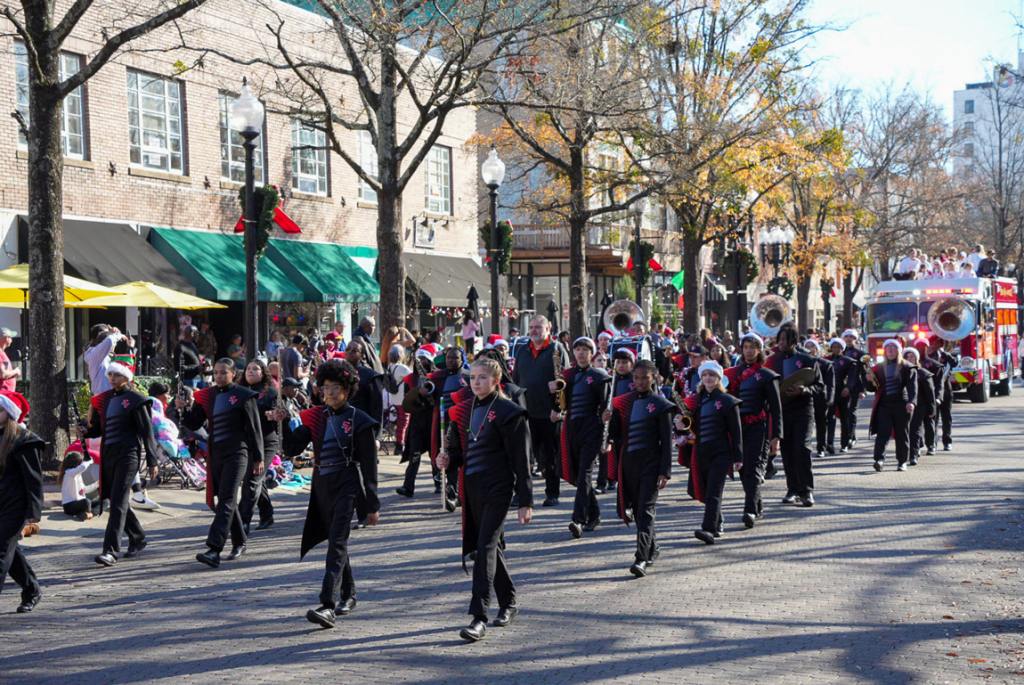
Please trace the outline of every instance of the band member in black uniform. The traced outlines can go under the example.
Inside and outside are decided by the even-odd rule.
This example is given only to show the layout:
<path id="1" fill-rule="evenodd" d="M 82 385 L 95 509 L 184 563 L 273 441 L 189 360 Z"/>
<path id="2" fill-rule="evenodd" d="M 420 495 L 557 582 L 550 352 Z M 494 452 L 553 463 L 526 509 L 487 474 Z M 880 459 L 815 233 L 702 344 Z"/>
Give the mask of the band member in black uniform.
<path id="1" fill-rule="evenodd" d="M 885 361 L 874 366 L 867 375 L 867 385 L 875 393 L 870 422 L 870 433 L 875 434 L 874 467 L 877 472 L 882 470 L 885 450 L 891 434 L 894 439 L 899 471 L 906 471 L 909 454 L 909 423 L 915 408 L 917 392 L 916 369 L 903 362 L 902 355 L 902 345 L 898 340 L 890 339 L 883 344 Z"/>
<path id="2" fill-rule="evenodd" d="M 370 355 L 372 344 L 367 337 L 357 337 L 346 347 L 345 358 L 356 370 L 359 375 L 359 389 L 352 397 L 351 404 L 372 418 L 376 423 L 373 429 L 375 439 L 379 438 L 384 419 L 384 374 L 378 370 L 380 362 L 376 361 L 377 367 L 374 366 L 374 359 Z M 367 506 L 359 495 L 356 500 L 357 528 L 365 527 L 366 523 Z"/>
<path id="3" fill-rule="evenodd" d="M 436 462 L 436 455 L 440 449 L 440 438 L 442 429 L 447 420 L 447 412 L 453 406 L 452 395 L 468 386 L 468 375 L 464 370 L 465 359 L 461 349 L 449 346 L 444 353 L 445 366 L 430 375 L 430 379 L 434 386 L 433 399 L 434 407 L 431 430 L 431 448 L 432 462 Z M 446 472 L 447 483 L 445 496 L 446 508 L 449 512 L 454 512 L 458 501 L 456 470 L 452 468 Z"/>
<path id="4" fill-rule="evenodd" d="M 15 612 L 30 613 L 41 599 L 41 586 L 19 543 L 25 524 L 40 522 L 43 501 L 43 479 L 41 467 L 41 457 L 45 444 L 42 439 L 20 425 L 24 398 L 12 391 L 2 391 L 0 395 L 0 591 L 8 574 L 21 587 L 21 601 Z"/>
<path id="5" fill-rule="evenodd" d="M 613 373 L 611 389 L 613 398 L 624 395 L 634 389 L 632 374 L 636 359 L 635 353 L 631 349 L 623 347 L 613 353 L 612 369 Z M 611 449 L 602 451 L 599 455 L 599 463 L 597 481 L 597 492 L 601 493 L 614 491 L 617 483 L 617 475 L 614 469 L 609 469 L 608 462 Z M 612 419 L 612 411 L 606 411 L 602 418 L 606 423 Z"/>
<path id="6" fill-rule="evenodd" d="M 196 560 L 213 568 L 220 566 L 220 555 L 230 532 L 232 549 L 226 560 L 238 559 L 246 550 L 246 536 L 238 509 L 239 491 L 248 474 L 259 475 L 263 474 L 263 438 L 256 393 L 234 383 L 236 365 L 230 358 L 218 360 L 213 369 L 214 386 L 202 389 L 194 393 L 192 406 L 188 407 L 184 398 L 176 398 L 176 404 L 183 413 L 182 423 L 190 430 L 199 430 L 205 423 L 209 434 L 206 491 L 207 503 L 215 513 L 206 542 L 207 550 L 196 555 Z"/>
<path id="7" fill-rule="evenodd" d="M 415 482 L 420 466 L 423 453 L 429 453 L 431 449 L 431 433 L 435 404 L 433 395 L 425 390 L 425 386 L 434 370 L 432 350 L 420 348 L 416 353 L 413 370 L 403 381 L 405 388 L 403 399 L 403 408 L 410 415 L 401 462 L 407 463 L 403 485 L 396 489 L 396 493 L 404 497 L 414 497 Z M 440 494 L 441 484 L 440 472 L 431 460 L 431 467 L 435 494 Z"/>
<path id="8" fill-rule="evenodd" d="M 694 531 L 695 537 L 710 546 L 723 532 L 721 505 L 726 479 L 730 471 L 740 471 L 743 464 L 743 440 L 739 409 L 740 400 L 726 393 L 723 385 L 724 371 L 719 363 L 709 360 L 697 368 L 702 384 L 697 394 L 687 398 L 686 404 L 692 416 L 693 423 L 688 439 L 695 447 L 688 488 L 694 498 L 705 503 L 705 510 L 701 528 Z M 683 427 L 677 422 L 677 429 Z"/>
<path id="9" fill-rule="evenodd" d="M 941 437 L 944 451 L 950 451 L 952 442 L 951 433 L 951 409 L 953 401 L 952 376 L 952 370 L 956 365 L 956 359 L 943 348 L 943 341 L 937 336 L 932 336 L 929 340 L 927 359 L 937 366 L 942 368 L 940 384 L 942 388 L 941 398 L 937 397 L 937 407 L 934 430 L 937 434 L 941 425 Z"/>
<path id="10" fill-rule="evenodd" d="M 823 386 L 814 392 L 813 399 L 813 407 L 815 427 L 816 455 L 819 459 L 824 456 L 826 448 L 827 428 L 827 415 L 834 410 L 835 392 L 835 387 L 834 373 L 831 362 L 821 356 L 821 347 L 815 339 L 808 339 L 804 344 L 806 351 L 814 358 L 822 377 Z"/>
<path id="11" fill-rule="evenodd" d="M 764 341 L 755 333 L 748 333 L 740 338 L 741 359 L 736 365 L 725 370 L 729 392 L 741 400 L 739 408 L 743 441 L 743 463 L 740 474 L 745 494 L 743 521 L 747 528 L 753 527 L 757 518 L 764 515 L 760 489 L 763 484 L 769 449 L 778 450 L 783 429 L 782 420 L 782 409 L 779 386 L 779 375 L 770 369 L 764 367 Z"/>
<path id="12" fill-rule="evenodd" d="M 572 344 L 576 366 L 562 372 L 567 385 L 565 391 L 569 399 L 565 415 L 562 422 L 561 451 L 562 478 L 576 489 L 574 508 L 569 528 L 571 535 L 578 540 L 584 531 L 593 531 L 600 524 L 601 518 L 597 498 L 592 486 L 592 469 L 600 449 L 603 432 L 602 415 L 606 405 L 611 377 L 605 371 L 592 368 L 591 362 L 596 350 L 596 345 L 590 337 L 580 337 Z"/>
<path id="13" fill-rule="evenodd" d="M 835 447 L 835 435 L 837 422 L 840 428 L 840 447 L 847 446 L 850 440 L 848 416 L 850 401 L 849 392 L 846 392 L 851 374 L 860 372 L 854 360 L 844 354 L 846 343 L 840 338 L 833 338 L 829 343 L 829 354 L 827 358 L 832 364 L 835 403 L 827 417 L 827 429 L 825 451 L 831 455 L 836 454 Z"/>
<path id="14" fill-rule="evenodd" d="M 808 383 L 794 383 L 782 391 L 783 433 L 779 444 L 787 483 L 787 493 L 781 502 L 788 504 L 799 502 L 804 507 L 813 507 L 813 474 L 810 450 L 806 446 L 810 423 L 813 417 L 813 395 L 823 389 L 821 374 L 814 358 L 797 350 L 798 332 L 791 322 L 782 325 L 777 335 L 777 350 L 766 361 L 765 365 L 781 376 L 781 386 L 785 386 L 786 378 L 807 368 L 813 369 L 813 380 Z"/>
<path id="15" fill-rule="evenodd" d="M 113 361 L 106 369 L 111 389 L 94 396 L 91 401 L 87 428 L 83 437 L 101 437 L 100 499 L 110 501 L 110 511 L 105 532 L 102 553 L 95 557 L 96 563 L 105 566 L 114 566 L 120 553 L 120 539 L 126 531 L 130 542 L 125 557 L 134 557 L 146 547 L 145 532 L 130 506 L 131 485 L 139 471 L 143 449 L 151 480 L 157 475 L 157 447 L 152 431 L 151 399 L 130 389 L 130 384 L 134 374 L 129 368 Z"/>
<path id="16" fill-rule="evenodd" d="M 244 382 L 240 384 L 257 393 L 257 403 L 263 440 L 263 471 L 269 468 L 274 457 L 281 451 L 281 422 L 276 419 L 279 399 L 278 393 L 271 384 L 267 365 L 260 359 L 254 359 L 247 364 L 244 375 Z M 268 528 L 274 524 L 274 509 L 262 475 L 255 475 L 255 470 L 251 470 L 243 487 L 239 510 L 245 532 L 248 537 L 254 510 L 258 508 L 259 515 L 258 531 Z"/>
<path id="17" fill-rule="evenodd" d="M 439 468 L 458 469 L 460 482 L 459 493 L 462 500 L 462 555 L 464 568 L 466 557 L 473 553 L 472 596 L 469 609 L 473 621 L 459 633 L 467 641 L 479 641 L 486 635 L 487 613 L 492 589 L 498 601 L 499 613 L 492 625 L 499 627 L 508 626 L 518 613 L 515 586 L 509 574 L 504 549 L 503 524 L 514 493 L 519 504 L 518 521 L 526 525 L 532 518 L 532 490 L 527 453 L 527 412 L 519 405 L 504 397 L 500 390 L 501 367 L 493 359 L 480 359 L 472 364 L 470 379 L 473 397 L 458 404 L 449 411 L 450 421 L 446 440 L 447 452 L 438 453 L 437 460 Z"/>
<path id="18" fill-rule="evenodd" d="M 847 452 L 855 446 L 857 440 L 856 435 L 859 401 L 864 398 L 866 391 L 866 374 L 868 370 L 861 362 L 862 358 L 867 355 L 866 351 L 857 346 L 859 335 L 855 329 L 848 329 L 843 332 L 842 337 L 846 345 L 843 353 L 854 362 L 854 366 L 847 370 L 847 386 L 840 391 L 840 398 L 844 399 L 846 404 L 845 423 L 841 433 L 849 436 L 848 442 L 841 443 L 840 447 L 842 452 Z M 840 420 L 845 420 L 841 415 Z"/>
<path id="19" fill-rule="evenodd" d="M 558 414 L 554 398 L 556 390 L 555 371 L 569 368 L 569 361 L 565 349 L 550 334 L 550 324 L 544 316 L 536 315 L 529 321 L 529 344 L 519 346 L 515 354 L 515 363 L 512 370 L 512 380 L 526 391 L 533 454 L 545 478 L 545 498 L 542 506 L 557 506 L 559 497 L 561 472 L 558 456 L 559 450 Z"/>
<path id="20" fill-rule="evenodd" d="M 690 348 L 689 355 L 689 365 L 682 373 L 684 392 L 680 394 L 687 396 L 697 393 L 700 387 L 700 379 L 698 371 L 699 368 L 707 359 L 708 350 L 702 345 L 698 344 Z"/>
<path id="21" fill-rule="evenodd" d="M 608 466 L 620 483 L 617 501 L 618 514 L 627 524 L 635 519 L 637 530 L 637 541 L 634 562 L 629 570 L 636 577 L 645 577 L 659 554 L 655 533 L 656 504 L 659 491 L 665 487 L 671 475 L 671 459 L 673 443 L 671 418 L 674 408 L 671 402 L 660 396 L 653 388 L 657 375 L 655 364 L 647 359 L 637 363 L 633 371 L 632 390 L 613 399 L 613 414 L 609 428 L 609 438 L 612 445 L 612 457 Z"/>
<path id="22" fill-rule="evenodd" d="M 925 425 L 933 422 L 936 407 L 935 398 L 936 393 L 934 384 L 935 378 L 931 372 L 920 367 L 920 352 L 912 347 L 907 347 L 903 353 L 904 362 L 915 369 L 917 380 L 917 395 L 914 410 L 911 416 L 908 429 L 909 435 L 909 466 L 917 466 L 925 440 Z"/>
<path id="23" fill-rule="evenodd" d="M 378 524 L 380 505 L 377 493 L 377 447 L 374 435 L 375 420 L 352 404 L 351 399 L 359 387 L 359 372 L 345 360 L 332 359 L 320 365 L 316 373 L 317 384 L 325 405 L 304 410 L 300 415 L 301 425 L 293 430 L 286 424 L 284 435 L 285 450 L 288 455 L 298 454 L 312 441 L 314 454 L 314 463 L 309 504 L 304 525 L 300 554 L 300 559 L 320 542 L 327 541 L 328 545 L 319 607 L 307 612 L 307 620 L 326 628 L 334 627 L 336 617 L 347 615 L 356 607 L 356 593 L 348 549 L 353 513 L 358 499 L 364 501 L 367 509 L 366 522 L 370 526 Z"/>

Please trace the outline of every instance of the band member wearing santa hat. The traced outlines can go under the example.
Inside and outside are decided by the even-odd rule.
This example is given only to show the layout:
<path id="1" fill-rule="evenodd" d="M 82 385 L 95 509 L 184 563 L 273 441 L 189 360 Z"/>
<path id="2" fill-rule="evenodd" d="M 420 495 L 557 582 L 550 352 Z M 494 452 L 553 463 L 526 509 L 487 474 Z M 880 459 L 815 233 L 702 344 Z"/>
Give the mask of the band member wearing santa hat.
<path id="1" fill-rule="evenodd" d="M 612 398 L 623 396 L 634 389 L 634 384 L 632 374 L 636 360 L 636 356 L 632 349 L 623 347 L 616 350 L 613 355 L 612 370 L 611 393 Z M 608 457 L 611 450 L 604 450 L 599 456 L 599 469 L 597 479 L 597 491 L 601 493 L 615 490 L 617 481 L 617 474 L 608 468 Z M 606 423 L 612 419 L 612 411 L 606 411 L 602 418 Z"/>
<path id="2" fill-rule="evenodd" d="M 527 412 L 521 406 L 505 397 L 500 388 L 502 371 L 498 362 L 487 358 L 474 361 L 470 371 L 472 397 L 451 408 L 446 452 L 437 456 L 439 468 L 458 470 L 463 509 L 462 546 L 463 565 L 468 555 L 473 554 L 472 594 L 469 611 L 473 621 L 459 633 L 466 641 L 478 641 L 485 636 L 492 590 L 498 601 L 499 612 L 492 625 L 499 628 L 509 625 L 518 613 L 515 585 L 510 576 L 504 550 L 503 525 L 514 493 L 518 504 L 518 521 L 526 525 L 532 518 L 532 490 L 527 453 Z"/>
<path id="3" fill-rule="evenodd" d="M 875 365 L 867 375 L 867 385 L 875 393 L 870 422 L 870 433 L 875 435 L 874 458 L 875 471 L 881 471 L 890 434 L 894 439 L 899 471 L 906 471 L 909 455 L 909 422 L 914 412 L 917 395 L 916 369 L 905 363 L 902 357 L 902 345 L 897 339 L 888 339 L 883 345 L 885 359 L 883 363 Z"/>
<path id="4" fill-rule="evenodd" d="M 235 366 L 233 360 L 225 358 L 218 361 L 213 368 L 214 386 L 197 391 L 190 407 L 184 398 L 176 398 L 176 405 L 183 414 L 182 424 L 191 430 L 199 430 L 205 423 L 208 432 L 207 503 L 215 513 L 206 541 L 207 551 L 196 554 L 197 561 L 213 568 L 219 567 L 221 560 L 220 555 L 230 532 L 232 549 L 226 560 L 234 560 L 246 551 L 246 538 L 238 506 L 239 489 L 250 469 L 256 476 L 263 472 L 263 439 L 257 401 L 258 393 L 235 384 Z"/>
<path id="5" fill-rule="evenodd" d="M 436 456 L 440 448 L 441 430 L 446 430 L 447 412 L 454 404 L 451 397 L 457 392 L 468 387 L 468 375 L 465 369 L 465 359 L 461 348 L 450 347 L 445 350 L 444 357 L 445 366 L 429 375 L 434 388 L 433 396 L 434 408 L 431 430 L 431 452 L 432 462 L 436 462 Z M 458 503 L 457 482 L 455 470 L 451 469 L 446 473 L 447 481 L 445 497 L 445 507 L 450 512 L 454 512 Z"/>
<path id="6" fill-rule="evenodd" d="M 573 515 L 568 529 L 574 538 L 581 538 L 583 531 L 593 531 L 600 523 L 600 509 L 592 484 L 592 470 L 600 449 L 603 432 L 602 414 L 606 406 L 611 376 L 603 370 L 591 367 L 592 356 L 596 353 L 596 344 L 591 338 L 583 336 L 573 342 L 573 350 L 576 366 L 563 372 L 569 401 L 562 423 L 561 446 L 562 479 L 576 487 Z"/>
<path id="7" fill-rule="evenodd" d="M 115 565 L 121 550 L 120 542 L 122 536 L 126 531 L 130 542 L 125 557 L 134 557 L 146 547 L 145 532 L 129 504 L 132 480 L 138 475 L 143 449 L 151 480 L 157 476 L 157 448 L 152 429 L 151 399 L 130 388 L 134 373 L 127 367 L 115 361 L 108 365 L 106 373 L 112 388 L 92 397 L 84 438 L 101 437 L 100 457 L 100 499 L 110 501 L 110 511 L 105 532 L 102 553 L 95 557 L 96 563 L 107 567 Z"/>
<path id="8" fill-rule="evenodd" d="M 635 518 L 637 533 L 636 550 L 630 572 L 637 577 L 644 577 L 659 554 L 655 536 L 656 503 L 659 491 L 664 488 L 671 476 L 671 457 L 673 444 L 671 419 L 673 404 L 655 392 L 656 370 L 652 361 L 642 359 L 632 371 L 633 389 L 615 398 L 609 431 L 613 456 L 608 467 L 620 482 L 617 502 L 618 514 L 627 524 Z"/>
<path id="9" fill-rule="evenodd" d="M 603 329 L 598 335 L 597 340 L 598 352 L 608 355 L 610 350 L 610 346 L 613 336 L 611 332 Z"/>
<path id="10" fill-rule="evenodd" d="M 23 413 L 22 407 L 27 406 L 24 398 L 14 391 L 0 391 L 0 591 L 8 573 L 21 589 L 21 601 L 16 610 L 18 614 L 31 612 L 41 599 L 41 586 L 19 543 L 25 525 L 40 521 L 43 502 L 43 482 L 41 458 L 45 444 L 43 440 L 19 424 Z"/>
<path id="11" fill-rule="evenodd" d="M 764 479 L 769 447 L 774 451 L 778 451 L 783 430 L 782 419 L 782 409 L 779 386 L 779 375 L 770 369 L 764 367 L 764 341 L 755 333 L 748 333 L 740 338 L 741 359 L 736 365 L 724 371 L 728 384 L 728 391 L 741 400 L 739 409 L 742 428 L 743 448 L 743 463 L 740 474 L 745 494 L 743 521 L 747 528 L 753 527 L 757 518 L 762 516 L 763 508 L 761 496 L 761 489 Z"/>
<path id="12" fill-rule="evenodd" d="M 849 427 L 850 392 L 847 390 L 852 374 L 859 374 L 859 368 L 853 359 L 844 354 L 846 343 L 840 338 L 834 338 L 829 341 L 829 354 L 827 358 L 832 364 L 835 403 L 833 409 L 828 412 L 825 451 L 830 455 L 835 455 L 835 435 L 837 422 L 840 428 L 840 447 L 843 448 L 849 444 L 851 437 Z"/>
<path id="13" fill-rule="evenodd" d="M 544 316 L 538 315 L 529 320 L 529 344 L 517 347 L 512 374 L 512 381 L 525 389 L 533 454 L 545 477 L 545 498 L 542 506 L 558 506 L 561 473 L 558 457 L 558 426 L 555 399 L 556 388 L 555 368 L 567 369 L 569 362 L 565 349 L 550 334 L 550 324 Z"/>
<path id="14" fill-rule="evenodd" d="M 917 380 L 917 396 L 914 408 L 909 424 L 909 466 L 917 466 L 925 441 L 925 424 L 933 424 L 936 406 L 935 376 L 928 370 L 920 366 L 920 354 L 918 350 L 912 347 L 907 347 L 903 353 L 904 361 L 915 369 Z"/>
<path id="15" fill-rule="evenodd" d="M 937 434 L 941 428 L 941 437 L 944 451 L 950 451 L 952 442 L 951 433 L 952 422 L 951 417 L 951 409 L 953 400 L 952 377 L 952 370 L 956 365 L 956 359 L 943 348 L 943 342 L 937 335 L 929 337 L 926 359 L 936 367 L 934 371 L 940 378 L 937 387 L 941 387 L 941 393 L 937 393 L 937 408 L 933 430 Z M 931 443 L 930 454 L 934 451 L 936 440 Z"/>
<path id="16" fill-rule="evenodd" d="M 781 386 L 786 386 L 785 379 L 808 368 L 813 370 L 812 381 L 805 383 L 792 383 L 782 391 L 783 433 L 779 444 L 787 483 L 787 493 L 782 502 L 786 504 L 798 503 L 806 508 L 814 505 L 813 493 L 814 485 L 810 450 L 806 446 L 810 423 L 813 418 L 813 395 L 823 389 L 823 379 L 814 358 L 797 350 L 798 335 L 795 325 L 789 322 L 781 326 L 777 336 L 777 350 L 766 360 L 765 365 L 781 376 Z"/>
<path id="17" fill-rule="evenodd" d="M 301 425 L 293 430 L 286 424 L 284 436 L 285 451 L 290 455 L 298 454 L 312 441 L 314 452 L 314 468 L 309 502 L 301 542 L 300 557 L 304 557 L 316 545 L 326 540 L 328 545 L 320 599 L 321 606 L 306 613 L 307 620 L 326 628 L 333 628 L 337 616 L 349 615 L 356 605 L 356 594 L 348 547 L 352 519 L 357 501 L 365 501 L 367 525 L 377 525 L 380 505 L 377 493 L 377 449 L 374 431 L 376 420 L 350 403 L 359 386 L 359 373 L 349 362 L 341 360 L 330 360 L 317 368 L 316 379 L 325 405 L 304 410 L 300 415 Z"/>
<path id="18" fill-rule="evenodd" d="M 726 393 L 723 385 L 724 371 L 719 363 L 708 360 L 697 369 L 701 383 L 697 393 L 685 400 L 693 421 L 688 439 L 695 447 L 690 471 L 689 492 L 696 500 L 705 502 L 705 510 L 701 528 L 694 531 L 695 537 L 708 545 L 714 544 L 723 531 L 721 504 L 726 479 L 730 471 L 741 471 L 743 463 L 743 438 L 739 410 L 740 400 Z M 676 428 L 683 428 L 678 422 Z"/>
<path id="19" fill-rule="evenodd" d="M 410 416 L 401 461 L 407 464 L 404 477 L 403 485 L 396 489 L 397 494 L 410 498 L 414 496 L 416 478 L 420 467 L 422 454 L 431 452 L 432 429 L 435 406 L 434 396 L 425 391 L 424 387 L 433 372 L 433 360 L 437 353 L 436 345 L 429 344 L 421 347 L 416 351 L 412 372 L 402 381 L 406 391 L 403 397 L 403 408 Z M 440 494 L 441 490 L 440 472 L 431 459 L 431 470 L 433 478 L 435 494 Z"/>
<path id="20" fill-rule="evenodd" d="M 849 436 L 848 442 L 840 443 L 842 453 L 848 451 L 856 445 L 856 430 L 858 418 L 858 408 L 860 400 L 864 398 L 866 390 L 866 374 L 868 370 L 860 360 L 867 355 L 866 351 L 857 346 L 859 335 L 857 331 L 851 328 L 845 330 L 841 336 L 846 346 L 843 352 L 847 357 L 854 361 L 855 366 L 848 370 L 846 387 L 840 391 L 840 398 L 845 400 L 846 404 L 844 434 Z"/>

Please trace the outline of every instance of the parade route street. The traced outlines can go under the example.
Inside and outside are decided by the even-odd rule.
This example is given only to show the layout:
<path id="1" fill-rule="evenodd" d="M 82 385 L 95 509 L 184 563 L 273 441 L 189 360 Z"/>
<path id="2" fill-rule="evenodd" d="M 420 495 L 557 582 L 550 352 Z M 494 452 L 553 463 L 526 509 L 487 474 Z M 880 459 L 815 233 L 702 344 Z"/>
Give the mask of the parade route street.
<path id="1" fill-rule="evenodd" d="M 325 549 L 323 544 L 300 563 L 297 552 L 307 496 L 275 493 L 276 526 L 253 534 L 247 555 L 214 571 L 195 562 L 211 518 L 200 493 L 165 487 L 152 491 L 164 509 L 140 514 L 151 544 L 141 556 L 102 570 L 91 560 L 100 550 L 105 517 L 81 526 L 63 516 L 53 492 L 48 492 L 42 535 L 24 542 L 45 596 L 35 612 L 16 616 L 17 588 L 9 580 L 0 599 L 0 682 L 7 683 L 385 683 L 943 683 L 1024 681 L 1024 509 L 1023 390 L 1010 397 L 953 406 L 955 451 L 922 458 L 922 464 L 898 474 L 891 451 L 882 474 L 873 472 L 866 433 L 868 406 L 862 410 L 856 451 L 816 461 L 816 506 L 806 510 L 779 504 L 786 487 L 782 475 L 766 484 L 766 518 L 749 532 L 741 524 L 742 488 L 737 480 L 726 485 L 726 531 L 719 544 L 707 548 L 692 537 L 703 509 L 685 496 L 685 471 L 677 468 L 658 505 L 657 530 L 663 553 L 646 579 L 629 576 L 635 532 L 614 519 L 612 495 L 602 495 L 603 527 L 574 542 L 567 529 L 573 497 L 565 488 L 559 508 L 538 509 L 531 525 L 507 524 L 508 556 L 522 611 L 516 622 L 475 644 L 463 644 L 457 632 L 465 623 L 471 585 L 459 562 L 459 515 L 444 514 L 422 474 L 415 500 L 398 498 L 398 456 L 381 456 L 382 525 L 353 532 L 351 547 L 359 604 L 334 630 L 320 630 L 304 620 L 305 611 L 317 605 Z"/>

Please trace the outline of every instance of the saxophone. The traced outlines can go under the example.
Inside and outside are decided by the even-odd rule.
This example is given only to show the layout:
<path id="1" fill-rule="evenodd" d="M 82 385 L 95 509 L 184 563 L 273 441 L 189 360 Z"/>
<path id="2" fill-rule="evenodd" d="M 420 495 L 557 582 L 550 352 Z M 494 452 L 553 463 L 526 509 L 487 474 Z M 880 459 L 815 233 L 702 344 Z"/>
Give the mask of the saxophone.
<path id="1" fill-rule="evenodd" d="M 554 372 L 554 381 L 556 385 L 556 402 L 560 413 L 564 415 L 568 408 L 568 396 L 566 390 L 567 385 L 563 375 L 563 360 L 560 353 L 560 347 L 556 338 L 552 335 L 551 340 L 552 356 Z"/>
<path id="2" fill-rule="evenodd" d="M 693 421 L 693 415 L 686 406 L 683 398 L 673 383 L 672 394 L 672 398 L 680 412 L 680 423 L 682 432 L 692 433 Z"/>

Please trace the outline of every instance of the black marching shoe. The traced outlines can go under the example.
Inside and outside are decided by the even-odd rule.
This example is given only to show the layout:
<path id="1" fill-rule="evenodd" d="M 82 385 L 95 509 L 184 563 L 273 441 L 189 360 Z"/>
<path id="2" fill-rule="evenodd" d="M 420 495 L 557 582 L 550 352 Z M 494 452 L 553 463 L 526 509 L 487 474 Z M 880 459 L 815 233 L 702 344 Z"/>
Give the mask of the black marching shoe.
<path id="1" fill-rule="evenodd" d="M 787 492 L 787 493 L 781 501 L 782 504 L 791 504 L 795 503 L 797 498 L 796 493 L 791 492 Z"/>
<path id="2" fill-rule="evenodd" d="M 928 447 L 926 451 L 926 455 L 931 456 L 935 454 L 935 449 L 933 445 L 932 447 Z"/>
<path id="3" fill-rule="evenodd" d="M 246 552 L 247 548 L 245 543 L 237 546 L 233 546 L 231 552 L 227 555 L 226 560 L 231 561 L 235 560 L 242 556 Z"/>
<path id="4" fill-rule="evenodd" d="M 470 625 L 460 631 L 460 637 L 467 641 L 474 642 L 483 639 L 486 634 L 486 618 L 477 617 L 473 619 Z"/>
<path id="5" fill-rule="evenodd" d="M 951 451 L 951 443 L 945 443 L 943 446 L 943 451 Z"/>
<path id="6" fill-rule="evenodd" d="M 601 518 L 597 518 L 592 520 L 583 526 L 583 530 L 587 532 L 591 532 L 595 530 L 600 526 L 601 522 Z"/>
<path id="7" fill-rule="evenodd" d="M 456 500 L 445 496 L 444 507 L 447 512 L 451 513 L 455 512 L 456 508 Z"/>
<path id="8" fill-rule="evenodd" d="M 900 472 L 903 472 L 907 470 L 907 466 L 906 462 L 901 462 L 903 463 L 899 463 L 896 470 Z"/>
<path id="9" fill-rule="evenodd" d="M 632 508 L 627 508 L 624 513 L 627 523 L 632 523 L 634 520 L 634 512 Z"/>
<path id="10" fill-rule="evenodd" d="M 745 512 L 742 517 L 742 520 L 745 527 L 749 529 L 754 527 L 757 518 L 755 514 L 749 512 Z"/>
<path id="11" fill-rule="evenodd" d="M 103 566 L 110 567 L 114 565 L 117 560 L 116 556 L 112 553 L 108 552 L 105 552 L 97 556 L 93 559 L 96 563 Z"/>
<path id="12" fill-rule="evenodd" d="M 909 466 L 914 466 L 918 465 L 919 461 L 917 456 L 912 456 L 909 461 Z"/>
<path id="13" fill-rule="evenodd" d="M 579 523 L 572 521 L 568 526 L 569 531 L 574 539 L 581 539 L 583 531 L 583 527 Z"/>
<path id="14" fill-rule="evenodd" d="M 883 461 L 881 460 L 876 459 L 875 461 L 874 459 L 873 467 L 876 472 L 880 472 L 882 471 Z"/>
<path id="15" fill-rule="evenodd" d="M 695 537 L 703 542 L 707 545 L 711 545 L 715 544 L 715 539 L 717 536 L 711 532 L 702 529 L 698 529 L 694 531 Z"/>
<path id="16" fill-rule="evenodd" d="M 772 464 L 767 468 L 764 476 L 765 480 L 770 480 L 775 478 L 779 470 Z"/>
<path id="17" fill-rule="evenodd" d="M 147 541 L 143 539 L 143 540 L 137 543 L 130 543 L 125 554 L 125 558 L 130 558 L 138 556 L 148 545 Z"/>
<path id="18" fill-rule="evenodd" d="M 403 486 L 396 488 L 395 492 L 399 495 L 403 497 L 409 498 L 413 498 L 414 494 L 413 491 L 408 490 Z"/>
<path id="19" fill-rule="evenodd" d="M 826 446 L 825 451 L 828 455 L 832 456 L 836 455 L 836 451 L 834 447 L 835 446 Z"/>
<path id="20" fill-rule="evenodd" d="M 255 530 L 264 530 L 273 526 L 274 524 L 274 518 L 270 518 L 260 522 Z"/>
<path id="21" fill-rule="evenodd" d="M 29 596 L 22 596 L 22 600 L 16 610 L 16 613 L 30 613 L 40 601 L 42 596 L 40 592 L 36 592 Z"/>
<path id="22" fill-rule="evenodd" d="M 641 578 L 647 576 L 649 562 L 642 560 L 637 560 L 632 565 L 629 570 L 631 574 L 637 578 Z"/>
<path id="23" fill-rule="evenodd" d="M 556 497 L 548 497 L 543 501 L 542 506 L 547 507 L 551 507 L 558 506 L 560 500 Z"/>
<path id="24" fill-rule="evenodd" d="M 341 605 L 335 610 L 335 614 L 341 616 L 347 616 L 353 611 L 357 604 L 357 601 L 355 597 L 350 597 L 342 600 Z"/>
<path id="25" fill-rule="evenodd" d="M 491 623 L 492 626 L 497 627 L 506 627 L 513 621 L 518 614 L 518 609 L 515 605 L 507 607 L 501 608 L 496 618 Z"/>
<path id="26" fill-rule="evenodd" d="M 212 568 L 218 568 L 221 561 L 219 552 L 209 548 L 206 552 L 198 553 L 196 556 L 196 560 Z"/>
<path id="27" fill-rule="evenodd" d="M 335 627 L 335 611 L 329 607 L 322 606 L 314 610 L 309 610 L 306 615 L 307 620 L 324 628 L 331 628 Z"/>
<path id="28" fill-rule="evenodd" d="M 798 498 L 801 506 L 808 508 L 814 506 L 814 500 L 813 493 L 807 492 L 806 494 L 802 495 Z"/>

